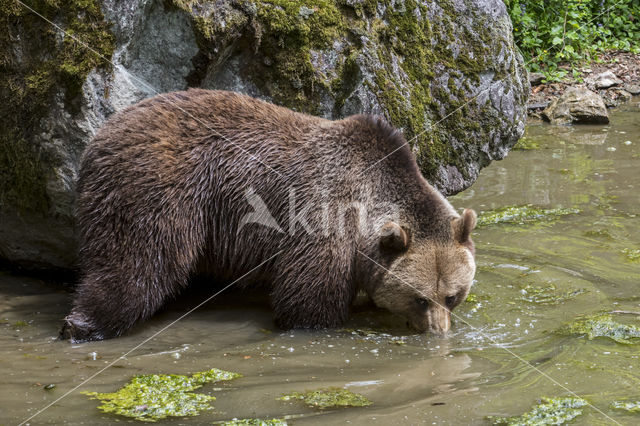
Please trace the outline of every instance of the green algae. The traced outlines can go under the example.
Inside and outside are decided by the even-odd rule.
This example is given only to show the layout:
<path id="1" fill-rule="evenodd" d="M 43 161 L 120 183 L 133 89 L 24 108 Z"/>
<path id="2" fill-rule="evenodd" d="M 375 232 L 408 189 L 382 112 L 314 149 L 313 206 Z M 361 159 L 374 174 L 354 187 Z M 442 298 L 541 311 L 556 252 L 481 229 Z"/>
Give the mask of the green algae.
<path id="1" fill-rule="evenodd" d="M 350 391 L 342 388 L 334 387 L 304 392 L 294 392 L 284 395 L 277 399 L 283 401 L 300 400 L 305 402 L 308 406 L 322 409 L 334 407 L 359 407 L 371 405 L 373 403 L 362 395 Z"/>
<path id="2" fill-rule="evenodd" d="M 559 425 L 570 421 L 582 414 L 581 408 L 587 405 L 587 401 L 581 398 L 541 398 L 541 402 L 530 411 L 520 416 L 510 417 L 499 417 L 489 416 L 489 420 L 498 425 L 530 426 L 545 425 Z"/>
<path id="3" fill-rule="evenodd" d="M 229 421 L 217 422 L 213 424 L 219 424 L 225 426 L 287 426 L 287 422 L 283 419 L 268 419 L 266 420 L 254 418 L 252 419 L 233 419 Z"/>
<path id="4" fill-rule="evenodd" d="M 622 254 L 626 257 L 627 260 L 635 262 L 640 261 L 640 249 L 634 249 L 626 248 L 621 250 Z"/>
<path id="5" fill-rule="evenodd" d="M 560 328 L 557 333 L 571 335 L 586 335 L 589 340 L 599 337 L 606 337 L 623 344 L 630 344 L 639 343 L 640 341 L 635 340 L 640 338 L 640 328 L 636 326 L 619 323 L 613 320 L 612 314 L 597 314 L 579 319 Z"/>
<path id="6" fill-rule="evenodd" d="M 608 240 L 614 240 L 613 236 L 611 234 L 608 230 L 604 229 L 593 229 L 591 230 L 585 231 L 583 235 L 593 238 L 598 238 Z"/>
<path id="7" fill-rule="evenodd" d="M 110 393 L 84 392 L 93 399 L 100 400 L 103 404 L 98 407 L 101 411 L 133 418 L 138 420 L 151 422 L 169 417 L 196 416 L 200 411 L 212 409 L 210 403 L 216 397 L 192 392 L 207 383 L 234 379 L 242 376 L 241 374 L 215 369 L 196 373 L 190 376 L 157 374 L 136 376 L 117 392 Z"/>
<path id="8" fill-rule="evenodd" d="M 532 138 L 524 136 L 524 137 L 520 138 L 517 143 L 513 146 L 512 150 L 520 150 L 524 151 L 529 150 L 535 150 L 540 149 L 540 146 L 538 142 Z"/>
<path id="9" fill-rule="evenodd" d="M 478 216 L 477 226 L 482 227 L 499 224 L 508 224 L 521 225 L 525 224 L 551 221 L 565 215 L 578 214 L 580 210 L 573 208 L 566 208 L 544 209 L 529 204 L 521 206 L 509 206 L 490 211 L 483 212 Z"/>
<path id="10" fill-rule="evenodd" d="M 624 410 L 629 412 L 636 413 L 640 412 L 640 401 L 614 401 L 611 405 L 612 408 Z"/>
<path id="11" fill-rule="evenodd" d="M 539 305 L 557 305 L 573 299 L 579 295 L 586 293 L 587 290 L 583 289 L 579 289 L 563 292 L 558 292 L 556 286 L 552 284 L 547 286 L 537 286 L 530 284 L 525 284 L 520 291 L 521 295 L 518 300 Z"/>

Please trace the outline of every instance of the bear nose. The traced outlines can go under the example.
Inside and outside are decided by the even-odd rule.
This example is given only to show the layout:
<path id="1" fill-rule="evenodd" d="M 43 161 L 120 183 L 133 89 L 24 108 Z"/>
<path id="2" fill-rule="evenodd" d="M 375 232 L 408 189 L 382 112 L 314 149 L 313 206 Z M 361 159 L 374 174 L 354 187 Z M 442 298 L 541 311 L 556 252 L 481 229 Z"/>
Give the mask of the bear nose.
<path id="1" fill-rule="evenodd" d="M 446 335 L 450 328 L 450 315 L 449 311 L 445 307 L 437 306 L 432 309 L 428 311 L 428 315 L 429 331 L 434 334 L 441 336 Z"/>

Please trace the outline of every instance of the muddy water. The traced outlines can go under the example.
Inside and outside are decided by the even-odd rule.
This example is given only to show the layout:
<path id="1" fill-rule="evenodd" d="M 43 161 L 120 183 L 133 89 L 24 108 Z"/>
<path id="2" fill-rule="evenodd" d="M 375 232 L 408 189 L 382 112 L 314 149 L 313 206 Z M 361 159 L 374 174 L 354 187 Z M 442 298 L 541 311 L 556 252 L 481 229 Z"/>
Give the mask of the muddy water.
<path id="1" fill-rule="evenodd" d="M 603 338 L 559 335 L 553 331 L 580 314 L 614 310 L 640 312 L 640 262 L 629 259 L 630 250 L 640 249 L 640 107 L 637 101 L 624 110 L 614 111 L 610 126 L 555 127 L 531 123 L 526 136 L 538 149 L 512 152 L 508 158 L 485 169 L 473 187 L 451 200 L 458 207 L 472 207 L 480 212 L 510 205 L 532 204 L 544 208 L 575 208 L 581 211 L 550 222 L 522 225 L 499 225 L 480 228 L 474 234 L 477 250 L 478 271 L 473 300 L 459 307 L 452 335 L 447 339 L 409 335 L 399 322 L 383 312 L 361 309 L 343 330 L 280 332 L 273 327 L 269 310 L 258 301 L 244 302 L 231 297 L 217 299 L 183 319 L 106 370 L 99 372 L 120 356 L 179 317 L 203 295 L 192 295 L 167 309 L 126 337 L 110 341 L 75 345 L 55 340 L 60 318 L 67 312 L 69 295 L 58 287 L 35 279 L 4 274 L 0 278 L 0 425 L 22 422 L 94 374 L 101 373 L 34 418 L 30 423 L 104 424 L 130 420 L 101 413 L 82 391 L 113 392 L 135 375 L 154 373 L 190 373 L 215 367 L 244 374 L 244 378 L 205 386 L 199 391 L 216 396 L 215 408 L 195 418 L 167 420 L 163 423 L 198 424 L 237 418 L 288 418 L 294 424 L 352 423 L 357 424 L 423 423 L 432 424 L 487 424 L 489 415 L 508 416 L 526 413 L 542 396 L 561 397 L 574 392 L 591 403 L 573 423 L 592 424 L 638 424 L 640 417 L 611 408 L 612 401 L 640 398 L 640 345 L 625 345 Z M 332 386 L 343 387 L 366 396 L 374 404 L 367 407 L 320 410 L 275 399 L 285 392 L 311 390 Z M 640 324 L 635 315 L 617 314 L 616 321 Z"/>

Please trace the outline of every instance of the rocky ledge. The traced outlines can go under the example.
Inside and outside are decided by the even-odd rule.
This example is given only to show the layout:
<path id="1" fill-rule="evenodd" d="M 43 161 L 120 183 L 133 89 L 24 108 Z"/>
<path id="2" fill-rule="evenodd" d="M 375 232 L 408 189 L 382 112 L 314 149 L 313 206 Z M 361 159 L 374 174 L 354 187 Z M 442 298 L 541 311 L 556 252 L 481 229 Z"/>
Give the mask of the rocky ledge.
<path id="1" fill-rule="evenodd" d="M 530 74 L 531 92 L 528 105 L 528 109 L 530 117 L 538 117 L 549 121 L 553 124 L 568 124 L 572 123 L 601 124 L 609 122 L 607 108 L 612 108 L 629 101 L 635 95 L 640 95 L 640 54 L 626 52 L 614 51 L 602 55 L 599 62 L 575 70 L 575 77 L 561 82 L 545 83 L 543 74 L 536 73 Z"/>
<path id="2" fill-rule="evenodd" d="M 381 114 L 405 133 L 426 178 L 447 195 L 463 190 L 475 181 L 480 169 L 505 155 L 523 133 L 529 84 L 523 62 L 513 45 L 511 23 L 501 0 L 450 0 L 431 2 L 408 0 L 165 0 L 64 0 L 57 2 L 37 2 L 37 12 L 68 32 L 63 35 L 38 15 L 16 2 L 2 2 L 0 17 L 0 64 L 2 68 L 0 125 L 0 258 L 29 268 L 74 267 L 73 208 L 78 161 L 87 142 L 110 114 L 155 93 L 197 87 L 233 90 L 259 97 L 297 110 L 334 119 L 357 113 Z"/>

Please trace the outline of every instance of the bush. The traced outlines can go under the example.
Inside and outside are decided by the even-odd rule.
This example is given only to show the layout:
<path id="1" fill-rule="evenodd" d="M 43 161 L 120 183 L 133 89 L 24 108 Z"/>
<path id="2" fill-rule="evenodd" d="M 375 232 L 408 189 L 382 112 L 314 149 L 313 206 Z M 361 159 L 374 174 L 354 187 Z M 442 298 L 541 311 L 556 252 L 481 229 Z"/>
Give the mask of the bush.
<path id="1" fill-rule="evenodd" d="M 562 63 L 573 65 L 597 58 L 598 53 L 608 50 L 621 50 L 636 53 L 640 53 L 640 1 L 634 0 L 505 0 L 513 25 L 515 42 L 523 54 L 529 70 L 541 72 L 550 80 L 559 80 L 566 76 L 568 71 L 557 66 Z"/>

